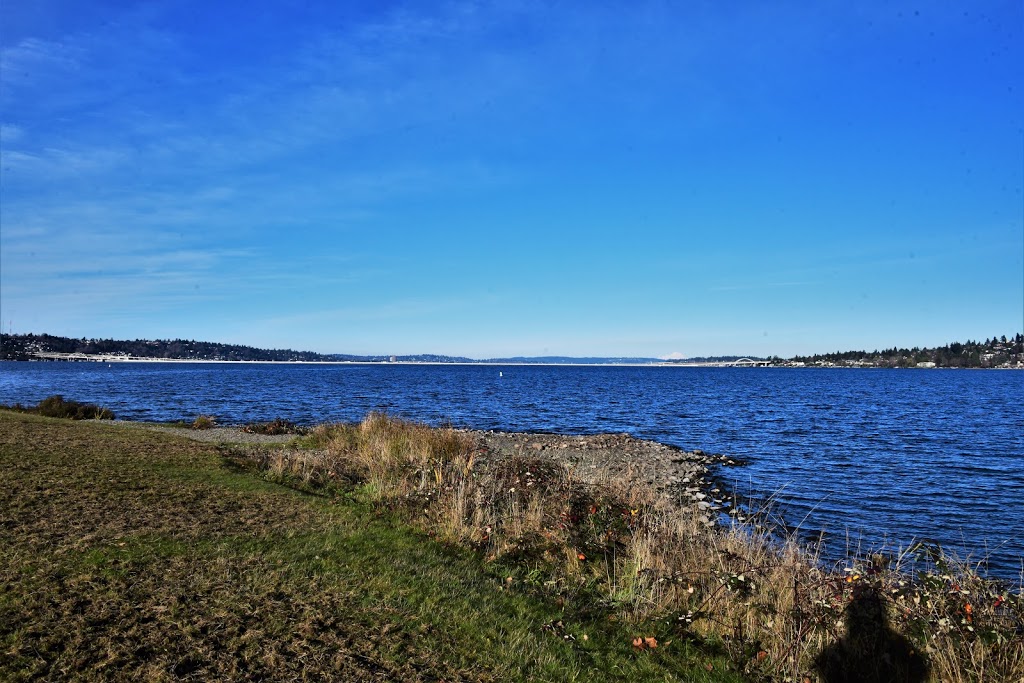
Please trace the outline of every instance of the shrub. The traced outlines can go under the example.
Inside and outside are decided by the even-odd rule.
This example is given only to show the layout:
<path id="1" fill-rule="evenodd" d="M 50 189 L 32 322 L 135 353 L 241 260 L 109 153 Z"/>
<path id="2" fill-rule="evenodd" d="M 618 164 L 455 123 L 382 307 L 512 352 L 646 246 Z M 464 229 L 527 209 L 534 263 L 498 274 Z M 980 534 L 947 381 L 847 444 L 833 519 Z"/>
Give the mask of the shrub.
<path id="1" fill-rule="evenodd" d="M 81 403 L 76 401 L 64 399 L 62 395 L 55 395 L 47 398 L 38 403 L 36 407 L 27 410 L 44 416 L 77 420 L 95 419 L 106 420 L 115 419 L 112 411 L 93 404 Z"/>
<path id="2" fill-rule="evenodd" d="M 294 434 L 299 435 L 306 434 L 308 430 L 290 421 L 281 418 L 277 418 L 270 422 L 256 423 L 251 423 L 243 426 L 241 430 L 247 433 L 267 435 L 281 435 Z"/>
<path id="3" fill-rule="evenodd" d="M 446 470 L 453 466 L 464 467 L 467 461 L 471 461 L 474 443 L 470 436 L 449 428 L 438 429 L 390 417 L 380 413 L 370 413 L 359 425 L 333 425 L 313 432 L 311 436 L 315 442 L 323 443 L 339 473 L 369 484 L 378 499 L 396 498 L 424 488 L 429 480 L 436 486 L 444 480 Z"/>
<path id="4" fill-rule="evenodd" d="M 215 420 L 212 416 L 204 415 L 198 415 L 192 423 L 191 428 L 195 430 L 203 430 L 210 429 L 216 426 Z"/>

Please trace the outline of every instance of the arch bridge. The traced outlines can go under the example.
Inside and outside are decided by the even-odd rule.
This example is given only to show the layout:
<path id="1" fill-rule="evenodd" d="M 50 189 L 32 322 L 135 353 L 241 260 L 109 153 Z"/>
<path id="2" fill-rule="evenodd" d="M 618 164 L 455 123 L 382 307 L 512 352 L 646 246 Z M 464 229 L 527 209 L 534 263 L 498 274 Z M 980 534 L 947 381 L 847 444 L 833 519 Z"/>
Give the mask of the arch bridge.
<path id="1" fill-rule="evenodd" d="M 767 360 L 757 360 L 749 358 L 742 358 L 729 362 L 723 363 L 724 366 L 739 367 L 766 367 L 771 365 L 771 361 Z"/>

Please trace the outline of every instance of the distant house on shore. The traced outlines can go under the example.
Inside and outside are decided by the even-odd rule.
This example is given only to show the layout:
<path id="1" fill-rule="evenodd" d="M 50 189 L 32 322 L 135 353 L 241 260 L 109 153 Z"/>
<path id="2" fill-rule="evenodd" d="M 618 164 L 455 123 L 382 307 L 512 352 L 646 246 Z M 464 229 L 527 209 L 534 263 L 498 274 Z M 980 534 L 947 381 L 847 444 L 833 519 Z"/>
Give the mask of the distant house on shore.
<path id="1" fill-rule="evenodd" d="M 920 362 L 916 364 L 917 369 L 918 368 L 934 368 L 936 367 L 936 363 L 932 362 Z"/>

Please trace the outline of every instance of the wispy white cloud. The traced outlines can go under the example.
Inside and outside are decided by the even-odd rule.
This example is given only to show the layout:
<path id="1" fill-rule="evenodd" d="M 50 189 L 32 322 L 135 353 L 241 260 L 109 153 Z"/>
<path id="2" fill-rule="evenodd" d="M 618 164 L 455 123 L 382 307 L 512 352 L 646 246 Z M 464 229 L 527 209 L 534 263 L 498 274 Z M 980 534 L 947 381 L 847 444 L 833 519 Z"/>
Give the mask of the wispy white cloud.
<path id="1" fill-rule="evenodd" d="M 103 147 L 55 148 L 49 147 L 33 152 L 27 152 L 9 147 L 2 152 L 3 171 L 8 174 L 8 182 L 17 182 L 25 178 L 37 180 L 45 178 L 51 180 L 79 177 L 97 178 L 97 174 L 103 174 L 122 168 L 131 156 L 126 150 Z"/>
<path id="2" fill-rule="evenodd" d="M 0 123 L 0 146 L 4 145 L 8 145 L 16 142 L 23 138 L 24 134 L 24 130 L 22 127 L 10 124 Z M 2 153 L 2 147 L 0 147 L 0 153 Z"/>
<path id="3" fill-rule="evenodd" d="M 86 49 L 74 43 L 48 41 L 31 37 L 23 40 L 12 46 L 0 48 L 0 78 L 7 88 L 15 88 L 19 86 L 75 72 L 79 70 L 87 53 Z"/>
<path id="4" fill-rule="evenodd" d="M 227 73 L 186 74 L 179 65 L 191 58 L 186 38 L 155 28 L 159 13 L 130 13 L 91 33 L 71 34 L 58 42 L 27 39 L 5 50 L 4 68 L 25 75 L 3 101 L 11 115 L 64 117 L 64 124 L 37 133 L 4 151 L 12 182 L 44 182 L 54 177 L 110 175 L 118 180 L 220 174 L 271 168 L 325 146 L 339 156 L 339 171 L 359 164 L 359 157 L 345 157 L 346 146 L 380 142 L 421 129 L 411 138 L 419 148 L 440 129 L 460 135 L 459 122 L 495 116 L 495 112 L 542 106 L 556 95 L 560 84 L 550 78 L 551 69 L 592 51 L 577 46 L 598 40 L 602 31 L 572 13 L 552 14 L 553 28 L 537 32 L 533 51 L 523 52 L 520 35 L 511 47 L 503 47 L 506 20 L 523 21 L 524 8 L 512 3 L 483 12 L 474 4 L 452 3 L 430 13 L 401 8 L 382 13 L 377 19 L 343 28 L 320 29 L 316 38 L 273 61 Z M 557 27 L 577 22 L 576 49 L 562 47 Z M 478 50 L 476 59 L 464 60 L 466 49 Z M 399 163 L 408 165 L 412 148 Z M 581 26 L 593 35 L 579 35 Z"/>
<path id="5" fill-rule="evenodd" d="M 35 112 L 73 116 L 60 140 L 40 134 L 36 144 L 11 151 L 17 171 L 34 171 L 41 180 L 55 168 L 93 170 L 100 165 L 119 161 L 124 172 L 158 173 L 176 167 L 188 172 L 214 173 L 267 164 L 317 146 L 399 135 L 418 128 L 451 128 L 453 123 L 504 110 L 543 105 L 557 94 L 559 83 L 551 81 L 551 71 L 591 50 L 562 47 L 557 26 L 579 18 L 552 16 L 553 28 L 536 34 L 534 51 L 523 52 L 521 36 L 504 48 L 505 20 L 523 21 L 522 10 L 513 3 L 482 12 L 475 5 L 454 3 L 429 13 L 399 8 L 370 21 L 339 29 L 320 29 L 318 37 L 278 60 L 225 74 L 186 75 L 176 64 L 189 56 L 185 40 L 152 27 L 153 17 L 130 16 L 100 31 L 69 36 L 58 44 L 30 39 L 7 50 L 7 68 L 19 70 L 32 61 L 58 64 L 62 69 L 26 71 L 26 79 L 9 95 L 6 109 L 16 113 L 27 105 Z M 599 31 L 589 22 L 581 24 L 593 33 L 589 42 L 597 41 Z M 477 50 L 476 59 L 464 60 L 466 50 Z M 82 117 L 86 101 L 95 116 Z M 588 37 L 576 34 L 577 45 Z M 171 97 L 181 104 L 168 107 Z"/>

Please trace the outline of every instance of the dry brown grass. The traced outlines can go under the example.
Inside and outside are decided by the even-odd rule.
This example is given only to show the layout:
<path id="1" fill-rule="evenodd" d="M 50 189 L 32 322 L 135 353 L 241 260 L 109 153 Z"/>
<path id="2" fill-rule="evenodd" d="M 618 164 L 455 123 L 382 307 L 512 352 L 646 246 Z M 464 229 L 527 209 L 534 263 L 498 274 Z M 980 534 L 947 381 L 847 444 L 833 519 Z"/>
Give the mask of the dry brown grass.
<path id="1" fill-rule="evenodd" d="M 600 607 L 635 625 L 669 620 L 674 637 L 710 639 L 723 643 L 737 665 L 756 680 L 820 680 L 823 651 L 838 647 L 865 667 L 880 656 L 850 632 L 851 617 L 869 594 L 878 597 L 881 606 L 872 628 L 881 634 L 871 647 L 878 649 L 881 636 L 906 644 L 905 667 L 928 667 L 931 681 L 1024 681 L 1024 607 L 1020 596 L 981 578 L 971 567 L 955 563 L 933 549 L 917 549 L 918 563 L 911 567 L 912 552 L 896 558 L 851 559 L 845 566 L 823 569 L 817 550 L 749 523 L 708 528 L 696 510 L 654 499 L 648 492 L 621 479 L 582 483 L 567 468 L 538 457 L 512 456 L 477 468 L 477 446 L 468 435 L 449 429 L 434 429 L 373 413 L 360 424 L 317 427 L 305 445 L 319 448 L 277 454 L 270 469 L 312 481 L 319 476 L 362 482 L 362 491 L 378 505 L 401 510 L 414 522 L 437 538 L 474 547 L 491 563 L 563 601 L 580 600 L 579 610 Z"/>
<path id="2" fill-rule="evenodd" d="M 211 429 L 217 426 L 215 418 L 208 415 L 198 415 L 191 424 L 191 429 L 198 430 L 204 430 Z"/>

